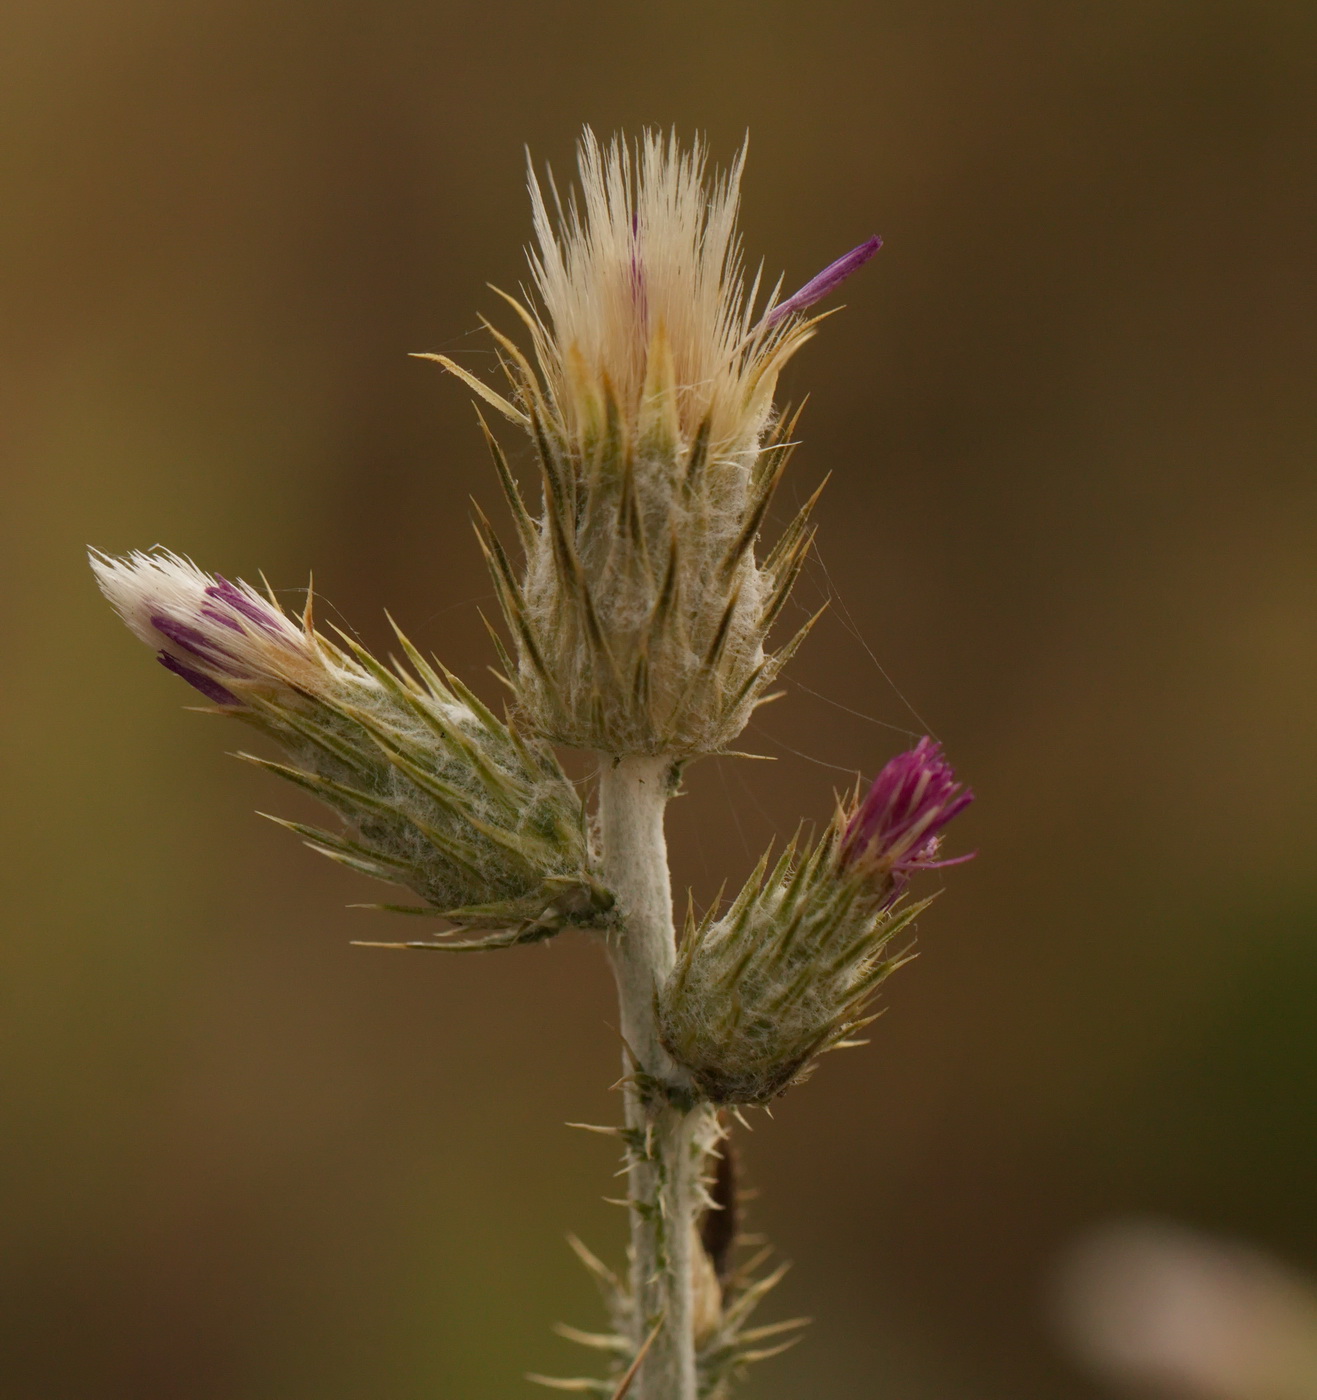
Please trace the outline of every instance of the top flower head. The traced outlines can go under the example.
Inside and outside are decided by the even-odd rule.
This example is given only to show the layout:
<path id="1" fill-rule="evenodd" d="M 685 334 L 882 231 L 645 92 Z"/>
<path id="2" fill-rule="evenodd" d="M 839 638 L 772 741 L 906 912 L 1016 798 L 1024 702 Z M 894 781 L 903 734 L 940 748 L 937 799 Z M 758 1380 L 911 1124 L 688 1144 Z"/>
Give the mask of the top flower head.
<path id="1" fill-rule="evenodd" d="M 865 870 L 890 883 L 891 895 L 898 894 L 914 871 L 962 863 L 973 855 L 938 861 L 942 829 L 972 802 L 975 794 L 956 782 L 953 770 L 942 754 L 940 744 L 925 736 L 914 748 L 891 759 L 878 774 L 865 797 L 843 818 L 839 856 L 842 866 Z"/>
<path id="2" fill-rule="evenodd" d="M 480 528 L 515 649 L 519 709 L 541 735 L 561 744 L 611 753 L 716 753 L 740 733 L 803 632 L 774 652 L 767 645 L 809 547 L 810 500 L 763 558 L 758 551 L 761 532 L 793 443 L 793 420 L 775 422 L 773 397 L 779 372 L 818 324 L 807 312 L 879 249 L 873 237 L 827 267 L 791 297 L 761 296 L 758 273 L 747 287 L 736 224 L 744 150 L 725 174 L 709 172 L 705 148 L 649 131 L 633 144 L 619 137 L 604 147 L 587 128 L 579 147 L 580 187 L 563 198 L 530 176 L 535 248 L 529 253 L 533 294 L 507 300 L 529 333 L 531 354 L 491 327 L 510 388 L 507 398 L 443 355 L 430 355 L 531 436 L 539 462 L 543 508 L 535 515 L 496 444 L 491 442 L 527 563 L 519 578 L 488 526 Z"/>

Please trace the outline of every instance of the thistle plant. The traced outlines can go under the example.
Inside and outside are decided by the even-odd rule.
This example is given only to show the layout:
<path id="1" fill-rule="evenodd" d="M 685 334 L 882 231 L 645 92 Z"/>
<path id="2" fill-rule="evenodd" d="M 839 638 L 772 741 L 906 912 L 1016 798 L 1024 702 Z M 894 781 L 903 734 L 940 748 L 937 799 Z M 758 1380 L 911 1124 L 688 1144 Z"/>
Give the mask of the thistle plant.
<path id="1" fill-rule="evenodd" d="M 476 526 L 508 628 L 494 639 L 512 700 L 502 716 L 398 633 L 402 659 L 385 665 L 350 636 L 317 631 L 311 609 L 290 617 L 271 594 L 209 574 L 169 551 L 91 558 L 102 589 L 131 630 L 218 712 L 246 722 L 284 750 L 286 762 L 241 756 L 315 794 L 339 819 L 335 830 L 282 821 L 315 850 L 359 872 L 411 890 L 421 904 L 378 906 L 445 921 L 448 931 L 374 947 L 487 951 L 581 929 L 605 945 L 619 991 L 625 1121 L 612 1128 L 624 1151 L 630 1230 L 627 1269 L 615 1272 L 578 1246 L 605 1293 L 611 1331 L 563 1333 L 603 1352 L 602 1376 L 542 1381 L 565 1390 L 642 1400 L 723 1398 L 749 1364 L 790 1344 L 798 1321 L 752 1326 L 751 1314 L 783 1272 L 740 1257 L 729 1122 L 807 1077 L 821 1053 L 855 1043 L 881 982 L 908 957 L 914 921 L 930 902 L 907 896 L 913 877 L 942 865 L 942 830 L 971 800 L 930 738 L 890 761 L 867 790 L 857 787 L 816 840 L 800 832 L 775 858 L 767 853 L 725 912 L 688 918 L 678 945 L 664 831 L 665 808 L 694 759 L 727 753 L 811 626 L 778 637 L 776 627 L 811 545 L 813 494 L 773 540 L 766 537 L 771 504 L 794 446 L 795 419 L 775 404 L 778 374 L 820 324 L 812 309 L 881 247 L 871 237 L 786 298 L 745 272 L 736 225 L 743 154 L 724 175 L 709 172 L 704 151 L 655 134 L 602 147 L 588 130 L 579 148 L 580 186 L 563 200 L 530 177 L 534 231 L 529 290 L 503 299 L 520 326 L 520 341 L 489 324 L 507 383 L 497 389 L 445 356 L 432 355 L 528 439 L 538 481 L 519 482 L 498 439 L 481 420 L 512 521 L 511 551 L 482 512 Z M 558 764 L 556 746 L 594 753 L 598 773 L 584 796 Z"/>

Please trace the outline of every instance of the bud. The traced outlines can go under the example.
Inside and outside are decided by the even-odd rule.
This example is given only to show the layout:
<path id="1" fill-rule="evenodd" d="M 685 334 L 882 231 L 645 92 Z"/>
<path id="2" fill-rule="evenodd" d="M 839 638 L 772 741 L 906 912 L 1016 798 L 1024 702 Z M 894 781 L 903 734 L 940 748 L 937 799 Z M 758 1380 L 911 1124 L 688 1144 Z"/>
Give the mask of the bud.
<path id="1" fill-rule="evenodd" d="M 527 562 L 519 577 L 486 524 L 481 533 L 515 645 L 519 696 L 539 731 L 555 742 L 617 754 L 697 754 L 719 750 L 738 734 L 802 635 L 771 653 L 766 641 L 808 550 L 810 501 L 763 560 L 756 553 L 761 526 L 791 449 L 791 423 L 775 423 L 774 396 L 778 373 L 818 324 L 804 313 L 878 249 L 871 238 L 784 301 L 773 292 L 758 315 L 759 276 L 746 289 L 736 222 L 744 151 L 726 175 L 707 176 L 705 151 L 650 132 L 632 149 L 619 139 L 603 149 L 588 129 L 579 149 L 581 189 L 553 219 L 533 174 L 530 181 L 537 246 L 530 259 L 538 307 L 507 299 L 528 331 L 535 364 L 510 340 L 494 331 L 512 392 L 507 399 L 445 357 L 432 355 L 531 436 L 540 461 L 544 504 L 537 517 L 528 510 L 498 447 L 491 443 Z"/>
<path id="2" fill-rule="evenodd" d="M 890 944 L 932 901 L 900 904 L 912 872 L 960 862 L 936 860 L 941 829 L 972 800 L 972 792 L 962 791 L 936 745 L 928 739 L 886 765 L 863 800 L 841 809 L 823 838 L 807 848 L 793 841 L 770 871 L 767 854 L 724 917 L 689 923 L 675 969 L 658 998 L 663 1045 L 689 1070 L 702 1091 L 715 1103 L 765 1103 L 805 1077 L 817 1055 L 852 1042 L 849 1038 L 872 1019 L 866 1010 L 880 983 L 910 956 L 905 952 L 889 953 Z"/>
<path id="3" fill-rule="evenodd" d="M 973 853 L 949 860 L 938 860 L 943 828 L 973 801 L 973 792 L 956 783 L 953 770 L 941 755 L 941 745 L 926 736 L 913 749 L 895 757 L 882 769 L 862 801 L 857 801 L 842 821 L 839 856 L 842 867 L 864 872 L 873 888 L 884 887 L 888 904 L 899 895 L 914 871 L 960 864 L 973 858 Z"/>
<path id="4" fill-rule="evenodd" d="M 289 753 L 290 766 L 242 756 L 304 787 L 336 811 L 348 829 L 345 836 L 286 821 L 312 848 L 348 867 L 416 891 L 427 903 L 416 910 L 471 928 L 510 929 L 508 936 L 440 947 L 491 946 L 546 937 L 564 925 L 600 923 L 612 901 L 594 878 L 582 800 L 548 749 L 515 733 L 448 672 L 438 673 L 398 634 L 414 672 L 389 670 L 349 638 L 345 651 L 313 629 L 310 600 L 301 620 L 246 585 L 207 575 L 185 558 L 159 550 L 116 559 L 94 553 L 91 562 L 101 588 L 132 632 L 156 650 L 158 660 L 218 706 L 274 738 Z"/>

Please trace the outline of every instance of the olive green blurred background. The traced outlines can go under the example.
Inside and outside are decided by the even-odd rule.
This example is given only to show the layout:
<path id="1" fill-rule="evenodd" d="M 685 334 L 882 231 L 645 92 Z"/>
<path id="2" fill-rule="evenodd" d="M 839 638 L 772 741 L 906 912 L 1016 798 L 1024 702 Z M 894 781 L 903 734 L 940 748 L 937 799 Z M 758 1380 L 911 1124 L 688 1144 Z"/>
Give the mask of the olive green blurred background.
<path id="1" fill-rule="evenodd" d="M 225 756 L 245 732 L 183 711 L 193 698 L 120 628 L 96 593 L 82 551 L 168 544 L 214 571 L 269 579 L 294 602 L 312 569 L 324 612 L 386 647 L 385 611 L 493 696 L 479 609 L 492 603 L 469 526 L 469 495 L 496 497 L 465 391 L 408 350 L 447 350 L 478 371 L 491 363 L 476 317 L 524 275 L 523 143 L 565 174 L 579 126 L 703 130 L 723 161 L 752 133 L 743 215 L 749 254 L 796 285 L 873 231 L 887 244 L 786 378 L 789 396 L 812 395 L 782 514 L 829 472 L 819 555 L 799 604 L 835 603 L 747 742 L 778 761 L 698 764 L 669 816 L 678 883 L 705 901 L 802 816 L 826 816 L 834 789 L 931 728 L 980 797 L 952 839 L 981 858 L 954 873 L 865 1051 L 834 1057 L 743 1140 L 754 1222 L 796 1266 L 767 1316 L 816 1315 L 807 1340 L 746 1388 L 758 1400 L 1039 1400 L 1100 1394 L 1065 1357 L 1047 1318 L 1056 1259 L 1090 1223 L 1135 1210 L 1247 1236 L 1301 1267 L 1317 1269 L 1317 896 L 1314 727 L 1317 12 L 1308 1 L 1113 0 L 1109 3 L 459 3 L 455 0 L 10 0 L 0 21 L 3 334 L 4 928 L 0 1395 L 17 1400 L 473 1400 L 534 1394 L 524 1370 L 570 1373 L 585 1364 L 547 1325 L 600 1321 L 589 1283 L 562 1243 L 569 1228 L 616 1261 L 622 1241 L 610 1143 L 562 1126 L 616 1116 L 617 1037 L 603 956 L 582 938 L 466 961 L 358 950 L 348 940 L 395 935 L 385 916 L 344 907 L 379 895 L 252 814 L 300 812 L 296 796 Z"/>

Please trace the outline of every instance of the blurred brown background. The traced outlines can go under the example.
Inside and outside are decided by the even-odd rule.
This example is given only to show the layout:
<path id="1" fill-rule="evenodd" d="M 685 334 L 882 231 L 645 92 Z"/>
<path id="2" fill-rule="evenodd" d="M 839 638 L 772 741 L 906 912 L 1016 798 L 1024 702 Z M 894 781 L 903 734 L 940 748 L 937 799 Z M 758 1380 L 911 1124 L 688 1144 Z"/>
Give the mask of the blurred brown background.
<path id="1" fill-rule="evenodd" d="M 623 1220 L 607 1205 L 612 1146 L 561 1126 L 617 1114 L 611 985 L 598 949 L 573 936 L 513 955 L 448 960 L 357 951 L 349 938 L 392 935 L 384 916 L 344 908 L 379 895 L 252 814 L 297 811 L 294 796 L 224 756 L 244 733 L 182 712 L 191 699 L 117 623 L 96 593 L 82 551 L 170 544 L 208 568 L 317 592 L 369 641 L 385 646 L 384 609 L 492 696 L 478 608 L 492 602 L 468 524 L 468 495 L 496 499 L 465 391 L 406 351 L 439 349 L 488 364 L 476 316 L 524 274 L 523 142 L 564 174 L 578 126 L 704 130 L 722 161 L 752 132 L 744 214 L 748 251 L 795 284 L 875 230 L 887 245 L 789 374 L 789 395 L 813 394 L 783 511 L 830 470 L 819 559 L 800 602 L 837 601 L 748 741 L 779 761 L 699 764 L 669 818 L 679 882 L 706 899 L 800 817 L 826 814 L 833 789 L 932 727 L 980 798 L 952 840 L 983 854 L 954 876 L 866 1051 L 833 1057 L 745 1141 L 756 1222 L 797 1265 L 769 1316 L 816 1315 L 804 1345 L 751 1380 L 758 1400 L 1039 1400 L 1101 1393 L 1065 1356 L 1047 1317 L 1055 1261 L 1089 1223 L 1134 1210 L 1246 1236 L 1298 1266 L 1317 1270 L 1317 872 L 1314 868 L 1314 350 L 1317 10 L 1306 0 L 1111 0 L 1107 3 L 460 3 L 456 0 L 10 0 L 0 21 L 3 313 L 4 944 L 0 1394 L 19 1400 L 413 1400 L 533 1395 L 520 1373 L 581 1368 L 549 1322 L 598 1323 L 592 1289 L 561 1241 L 569 1227 L 616 1260 Z"/>

